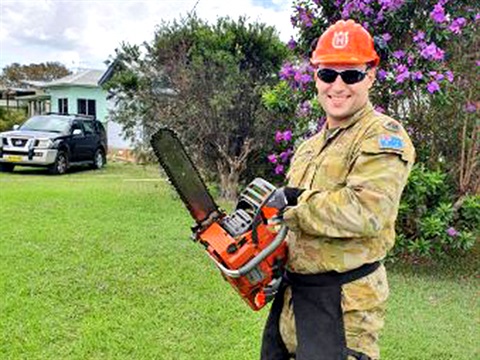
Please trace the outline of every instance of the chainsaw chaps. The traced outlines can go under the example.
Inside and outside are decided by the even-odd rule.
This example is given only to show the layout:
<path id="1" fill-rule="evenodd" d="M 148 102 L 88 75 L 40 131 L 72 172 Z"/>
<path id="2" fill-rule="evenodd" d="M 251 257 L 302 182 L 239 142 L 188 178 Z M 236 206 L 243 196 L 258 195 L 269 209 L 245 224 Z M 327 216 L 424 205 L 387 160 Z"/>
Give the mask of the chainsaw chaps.
<path id="1" fill-rule="evenodd" d="M 176 134 L 173 130 L 166 128 L 162 128 L 152 136 L 151 142 L 154 152 L 172 184 L 197 224 L 200 224 L 205 221 L 213 214 L 218 212 L 219 210 L 201 177 L 197 169 L 186 152 L 181 142 Z"/>

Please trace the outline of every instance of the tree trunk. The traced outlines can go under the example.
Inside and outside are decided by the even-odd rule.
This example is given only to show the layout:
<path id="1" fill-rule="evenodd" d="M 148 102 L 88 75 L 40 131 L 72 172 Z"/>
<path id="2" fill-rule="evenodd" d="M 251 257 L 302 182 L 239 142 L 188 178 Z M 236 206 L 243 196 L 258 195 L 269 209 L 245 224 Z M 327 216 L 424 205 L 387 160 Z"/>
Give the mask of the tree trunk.
<path id="1" fill-rule="evenodd" d="M 227 200 L 234 201 L 238 198 L 238 187 L 240 175 L 240 172 L 223 163 L 222 161 L 217 161 L 217 168 L 219 173 L 221 190 L 220 195 L 223 198 Z"/>

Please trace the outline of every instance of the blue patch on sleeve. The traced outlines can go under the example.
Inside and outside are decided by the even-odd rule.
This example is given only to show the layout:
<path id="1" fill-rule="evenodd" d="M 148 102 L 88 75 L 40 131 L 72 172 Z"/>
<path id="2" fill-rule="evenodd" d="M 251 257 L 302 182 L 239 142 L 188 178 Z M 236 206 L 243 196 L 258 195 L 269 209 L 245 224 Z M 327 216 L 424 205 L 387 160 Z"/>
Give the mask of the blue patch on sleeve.
<path id="1" fill-rule="evenodd" d="M 400 137 L 391 135 L 388 135 L 384 134 L 386 135 L 381 135 L 379 139 L 379 145 L 381 149 L 389 149 L 402 150 L 404 147 L 404 143 L 402 139 Z"/>

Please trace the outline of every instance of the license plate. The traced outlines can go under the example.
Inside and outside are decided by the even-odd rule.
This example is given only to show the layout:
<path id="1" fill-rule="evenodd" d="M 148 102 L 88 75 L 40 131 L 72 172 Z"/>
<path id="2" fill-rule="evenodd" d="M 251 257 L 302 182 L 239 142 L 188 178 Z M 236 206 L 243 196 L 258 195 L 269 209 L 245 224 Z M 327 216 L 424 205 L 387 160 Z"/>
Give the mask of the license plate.
<path id="1" fill-rule="evenodd" d="M 6 157 L 6 161 L 11 162 L 21 162 L 22 160 L 22 156 L 17 156 L 7 155 Z"/>

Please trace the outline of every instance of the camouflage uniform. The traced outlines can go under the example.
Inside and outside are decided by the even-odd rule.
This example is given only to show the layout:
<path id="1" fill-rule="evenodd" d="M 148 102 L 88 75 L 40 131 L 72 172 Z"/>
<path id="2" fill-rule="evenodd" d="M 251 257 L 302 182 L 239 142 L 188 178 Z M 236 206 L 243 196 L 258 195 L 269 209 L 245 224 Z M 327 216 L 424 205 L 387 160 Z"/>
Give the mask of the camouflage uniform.
<path id="1" fill-rule="evenodd" d="M 394 228 L 401 194 L 414 161 L 415 151 L 407 133 L 398 122 L 373 110 L 372 104 L 368 103 L 365 107 L 343 122 L 341 126 L 332 130 L 325 129 L 301 145 L 296 152 L 287 176 L 288 186 L 306 189 L 298 199 L 298 205 L 287 210 L 284 219 L 291 230 L 287 239 L 289 250 L 288 270 L 298 273 L 322 273 L 332 270 L 343 272 L 383 259 L 394 244 L 395 233 Z M 389 290 L 384 265 L 374 272 L 360 279 L 342 286 L 342 301 L 347 347 L 364 353 L 376 360 L 380 357 L 377 343 L 379 330 L 383 327 L 384 312 Z M 291 292 L 287 289 L 279 326 L 282 337 L 288 350 L 294 354 L 296 346 L 295 325 L 290 299 Z"/>

